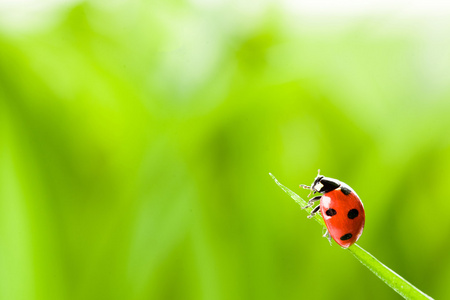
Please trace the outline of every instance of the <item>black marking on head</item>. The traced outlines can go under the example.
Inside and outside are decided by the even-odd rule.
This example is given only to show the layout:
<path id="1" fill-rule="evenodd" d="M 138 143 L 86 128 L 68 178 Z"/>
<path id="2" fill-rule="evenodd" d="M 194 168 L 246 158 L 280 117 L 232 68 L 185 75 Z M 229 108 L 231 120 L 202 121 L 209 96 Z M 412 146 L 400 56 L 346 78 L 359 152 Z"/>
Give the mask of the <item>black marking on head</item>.
<path id="1" fill-rule="evenodd" d="M 359 213 L 357 209 L 351 209 L 348 213 L 347 215 L 349 219 L 353 219 L 357 217 L 359 214 Z"/>
<path id="2" fill-rule="evenodd" d="M 315 179 L 312 185 L 313 188 L 318 182 L 320 182 L 321 179 L 325 177 L 321 175 L 318 175 Z"/>
<path id="3" fill-rule="evenodd" d="M 344 186 L 343 187 L 342 185 L 341 190 L 344 195 L 349 195 L 352 191 L 352 190 Z"/>
<path id="4" fill-rule="evenodd" d="M 331 208 L 326 211 L 326 215 L 331 217 L 337 214 L 336 210 L 335 210 L 332 208 Z"/>
<path id="5" fill-rule="evenodd" d="M 321 179 L 320 182 L 323 186 L 320 190 L 319 192 L 322 193 L 326 193 L 334 190 L 338 188 L 341 184 L 338 180 L 324 177 L 324 178 Z"/>
<path id="6" fill-rule="evenodd" d="M 352 238 L 352 234 L 350 233 L 348 233 L 340 237 L 340 240 L 344 241 L 349 239 Z"/>

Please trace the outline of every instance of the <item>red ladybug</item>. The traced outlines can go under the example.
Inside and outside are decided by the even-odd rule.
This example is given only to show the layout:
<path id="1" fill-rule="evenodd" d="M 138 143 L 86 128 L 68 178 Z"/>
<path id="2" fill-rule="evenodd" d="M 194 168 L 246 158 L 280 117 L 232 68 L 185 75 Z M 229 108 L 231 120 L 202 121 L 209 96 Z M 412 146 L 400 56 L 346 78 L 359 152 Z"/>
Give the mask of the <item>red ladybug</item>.
<path id="1" fill-rule="evenodd" d="M 312 207 L 313 203 L 320 200 L 320 204 L 312 210 L 311 215 L 307 218 L 312 218 L 319 209 L 327 228 L 327 232 L 324 236 L 328 235 L 328 240 L 330 235 L 342 247 L 347 248 L 357 241 L 361 235 L 365 224 L 365 213 L 363 205 L 359 197 L 347 184 L 335 179 L 322 176 L 318 174 L 311 186 L 300 185 L 300 187 L 311 190 L 314 194 L 317 192 L 324 195 L 313 197 L 308 201 L 308 205 L 301 209 Z"/>

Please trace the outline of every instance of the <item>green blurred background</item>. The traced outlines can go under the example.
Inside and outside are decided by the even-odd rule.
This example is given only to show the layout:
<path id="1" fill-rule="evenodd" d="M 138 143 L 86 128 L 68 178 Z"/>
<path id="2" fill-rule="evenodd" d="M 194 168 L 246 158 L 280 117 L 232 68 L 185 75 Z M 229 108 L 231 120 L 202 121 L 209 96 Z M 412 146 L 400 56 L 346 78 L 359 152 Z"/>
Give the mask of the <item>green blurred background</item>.
<path id="1" fill-rule="evenodd" d="M 264 1 L 260 3 L 233 1 L 117 1 L 53 2 L 28 5 L 26 1 L 2 3 L 0 27 L 0 299 L 400 299 L 398 295 L 335 243 L 330 247 L 321 230 L 269 177 L 269 172 L 304 198 L 308 194 L 297 185 L 312 182 L 319 167 L 325 176 L 337 178 L 351 185 L 363 200 L 367 216 L 365 232 L 357 243 L 430 296 L 440 299 L 450 298 L 450 219 L 446 214 L 450 209 L 447 192 L 450 179 L 450 13 L 444 8 L 428 6 L 410 11 L 411 6 L 375 7 L 336 7 L 295 5 L 294 1 Z"/>

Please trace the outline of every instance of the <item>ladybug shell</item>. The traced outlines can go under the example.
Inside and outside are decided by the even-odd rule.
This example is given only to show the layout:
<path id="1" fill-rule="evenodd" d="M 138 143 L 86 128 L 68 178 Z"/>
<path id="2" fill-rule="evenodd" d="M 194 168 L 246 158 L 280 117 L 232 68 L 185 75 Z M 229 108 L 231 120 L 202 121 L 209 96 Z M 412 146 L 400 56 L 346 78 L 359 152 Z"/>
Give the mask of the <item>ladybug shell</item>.
<path id="1" fill-rule="evenodd" d="M 349 186 L 342 184 L 340 187 L 323 195 L 320 201 L 320 211 L 331 237 L 342 247 L 347 248 L 357 241 L 361 235 L 365 224 L 365 214 L 363 204 L 358 196 Z M 341 190 L 341 186 L 347 194 L 347 195 Z"/>

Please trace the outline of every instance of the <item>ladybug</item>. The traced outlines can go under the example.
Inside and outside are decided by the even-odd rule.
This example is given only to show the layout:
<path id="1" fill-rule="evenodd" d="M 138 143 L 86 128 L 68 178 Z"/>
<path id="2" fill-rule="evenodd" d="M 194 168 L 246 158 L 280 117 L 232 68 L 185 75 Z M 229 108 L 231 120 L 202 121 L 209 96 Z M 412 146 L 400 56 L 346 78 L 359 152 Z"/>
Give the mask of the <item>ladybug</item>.
<path id="1" fill-rule="evenodd" d="M 365 224 L 365 213 L 363 205 L 357 194 L 346 184 L 336 179 L 325 177 L 320 174 L 320 169 L 318 174 L 311 186 L 304 185 L 300 185 L 302 188 L 311 190 L 312 194 L 319 193 L 324 195 L 312 197 L 308 202 L 308 205 L 302 208 L 303 209 L 310 207 L 316 202 L 320 200 L 320 204 L 314 208 L 308 218 L 311 218 L 320 210 L 328 231 L 324 234 L 331 243 L 330 235 L 341 247 L 347 248 L 357 241 L 361 235 Z"/>

